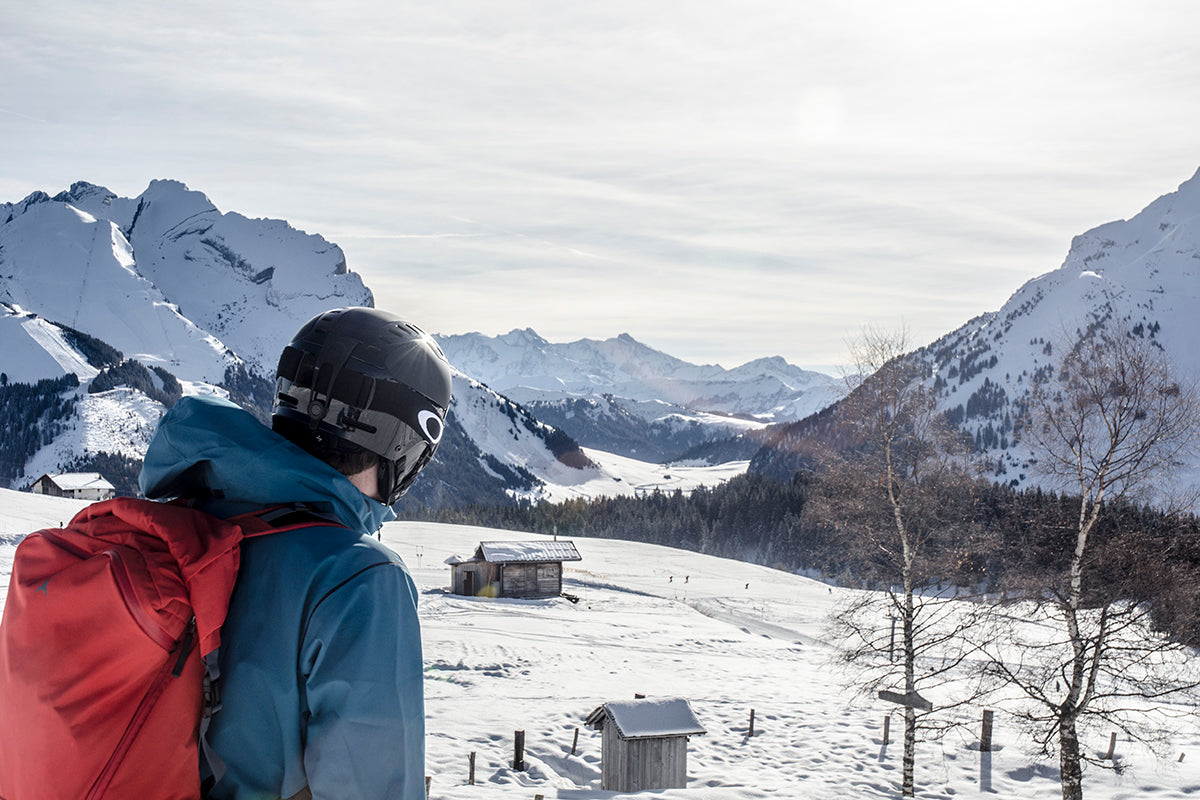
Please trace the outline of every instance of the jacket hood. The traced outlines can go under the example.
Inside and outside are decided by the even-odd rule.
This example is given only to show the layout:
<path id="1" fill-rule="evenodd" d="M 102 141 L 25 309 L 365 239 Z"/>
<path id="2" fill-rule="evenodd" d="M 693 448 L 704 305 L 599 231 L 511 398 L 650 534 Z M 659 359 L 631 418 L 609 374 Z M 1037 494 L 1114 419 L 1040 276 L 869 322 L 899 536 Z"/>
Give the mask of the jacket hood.
<path id="1" fill-rule="evenodd" d="M 180 399 L 161 421 L 148 447 L 139 479 L 140 488 L 148 499 L 183 497 L 200 499 L 202 508 L 221 517 L 272 505 L 305 503 L 333 514 L 347 526 L 369 533 L 377 531 L 383 523 L 396 518 L 392 508 L 364 495 L 341 473 L 274 432 L 238 406 L 220 398 L 191 396 Z"/>

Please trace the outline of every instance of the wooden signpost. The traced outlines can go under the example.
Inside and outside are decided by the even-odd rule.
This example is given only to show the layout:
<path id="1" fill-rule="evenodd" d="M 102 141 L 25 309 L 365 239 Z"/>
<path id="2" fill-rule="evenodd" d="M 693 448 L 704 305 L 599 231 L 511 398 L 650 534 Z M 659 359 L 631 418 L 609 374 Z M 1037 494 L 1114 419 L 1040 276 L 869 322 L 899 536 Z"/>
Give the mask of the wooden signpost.
<path id="1" fill-rule="evenodd" d="M 928 712 L 932 711 L 933 707 L 931 702 L 922 697 L 916 692 L 909 694 L 904 694 L 883 690 L 878 691 L 878 697 L 886 701 Z"/>

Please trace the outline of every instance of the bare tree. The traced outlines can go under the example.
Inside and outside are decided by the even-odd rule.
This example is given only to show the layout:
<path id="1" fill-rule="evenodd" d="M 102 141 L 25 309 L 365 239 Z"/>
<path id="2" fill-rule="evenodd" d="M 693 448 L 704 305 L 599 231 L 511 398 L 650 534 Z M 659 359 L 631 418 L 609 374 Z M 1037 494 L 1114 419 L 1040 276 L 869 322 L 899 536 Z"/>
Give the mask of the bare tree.
<path id="1" fill-rule="evenodd" d="M 906 334 L 867 329 L 852 347 L 858 373 L 868 376 L 849 393 L 838 408 L 837 446 L 826 454 L 806 511 L 839 531 L 880 591 L 864 592 L 833 615 L 830 631 L 842 647 L 842 660 L 853 669 L 855 685 L 874 696 L 881 691 L 902 705 L 905 720 L 902 771 L 902 795 L 913 796 L 917 738 L 940 727 L 924 694 L 954 677 L 965 653 L 953 604 L 937 589 L 944 584 L 945 555 L 955 552 L 954 535 L 964 533 L 966 514 L 956 507 L 969 483 L 962 439 L 936 408 L 936 394 L 926 386 L 927 366 L 907 352 Z"/>
<path id="2" fill-rule="evenodd" d="M 1122 731 L 1151 745 L 1155 740 L 1155 726 L 1135 726 L 1130 722 L 1153 708 L 1165 713 L 1164 699 L 1196 692 L 1199 685 L 1186 650 L 1153 630 L 1149 604 L 1135 602 L 1125 578 L 1156 568 L 1145 556 L 1098 537 L 1104 523 L 1125 502 L 1171 504 L 1179 495 L 1168 491 L 1194 449 L 1198 406 L 1195 391 L 1181 382 L 1154 343 L 1129 335 L 1107 336 L 1095 332 L 1068 350 L 1054 377 L 1035 385 L 1030 397 L 1026 441 L 1035 451 L 1040 472 L 1066 495 L 1078 496 L 1078 514 L 1063 529 L 1061 558 L 1020 572 L 1026 584 L 1008 587 L 1026 605 L 1021 614 L 990 613 L 988 626 L 975 626 L 987 655 L 985 673 L 1022 698 L 1017 714 L 1047 755 L 1058 752 L 1063 800 L 1081 800 L 1083 763 L 1100 759 L 1080 745 L 1080 730 L 1095 726 Z M 1031 634 L 1030 621 L 1042 624 Z"/>

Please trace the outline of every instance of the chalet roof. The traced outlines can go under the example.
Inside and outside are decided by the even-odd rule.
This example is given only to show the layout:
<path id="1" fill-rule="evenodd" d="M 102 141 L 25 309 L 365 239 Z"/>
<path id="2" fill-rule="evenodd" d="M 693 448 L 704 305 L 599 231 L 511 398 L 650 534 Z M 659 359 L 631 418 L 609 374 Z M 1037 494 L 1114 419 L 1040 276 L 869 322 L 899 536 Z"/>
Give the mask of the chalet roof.
<path id="1" fill-rule="evenodd" d="M 626 740 L 692 735 L 702 735 L 706 733 L 693 712 L 687 700 L 680 698 L 656 698 L 608 702 L 594 710 L 586 719 L 586 724 L 592 728 L 599 728 L 605 717 L 611 719 L 620 737 Z"/>
<path id="2" fill-rule="evenodd" d="M 56 485 L 60 490 L 69 491 L 76 491 L 86 489 L 98 489 L 115 491 L 115 487 L 98 472 L 80 472 L 72 473 L 47 474 L 42 476 Z"/>
<path id="3" fill-rule="evenodd" d="M 505 541 L 481 542 L 475 553 L 475 560 L 482 560 L 492 563 L 501 563 L 563 561 L 581 561 L 581 557 L 571 541 Z"/>

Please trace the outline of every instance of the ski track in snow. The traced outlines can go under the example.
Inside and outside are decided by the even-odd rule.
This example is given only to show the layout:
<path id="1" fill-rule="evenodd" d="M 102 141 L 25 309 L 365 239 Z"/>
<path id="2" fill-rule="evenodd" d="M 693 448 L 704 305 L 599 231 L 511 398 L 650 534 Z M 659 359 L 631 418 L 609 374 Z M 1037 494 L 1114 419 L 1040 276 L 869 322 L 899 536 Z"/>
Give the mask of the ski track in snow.
<path id="1" fill-rule="evenodd" d="M 449 595 L 446 556 L 472 551 L 479 541 L 540 538 L 532 535 L 463 526 L 398 521 L 384 526 L 381 539 L 405 558 L 420 592 L 426 684 L 427 764 L 432 800 L 531 800 L 535 794 L 572 800 L 597 800 L 620 796 L 601 790 L 600 733 L 583 728 L 584 717 L 605 701 L 630 699 L 635 694 L 686 697 L 708 733 L 689 739 L 688 788 L 637 793 L 637 797 L 676 800 L 898 798 L 902 749 L 900 714 L 893 713 L 891 744 L 882 744 L 882 720 L 894 707 L 856 705 L 844 689 L 824 634 L 825 616 L 848 591 L 764 567 L 650 545 L 613 540 L 573 539 L 584 560 L 567 566 L 563 589 L 581 599 L 493 600 Z M 918 746 L 916 776 L 919 797 L 940 800 L 983 797 L 1050 798 L 1059 796 L 1056 765 L 1032 758 L 1010 718 L 996 711 L 995 752 L 980 755 L 968 734 Z M 1200 794 L 1200 730 L 1193 728 L 1173 743 L 1185 761 L 1158 762 L 1132 743 L 1118 741 L 1121 773 L 1087 769 L 1084 787 L 1089 800 L 1188 798 Z M 85 503 L 0 490 L 0 584 L 6 592 L 16 540 L 26 531 L 62 522 Z M 526 731 L 525 772 L 512 770 L 514 731 Z M 476 786 L 467 785 L 469 753 L 476 752 Z M 1107 736 L 1085 741 L 1093 752 L 1107 747 Z M 749 710 L 755 710 L 755 736 L 749 737 Z M 570 752 L 576 728 L 580 728 L 577 753 Z"/>

